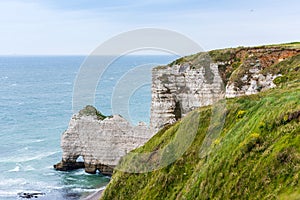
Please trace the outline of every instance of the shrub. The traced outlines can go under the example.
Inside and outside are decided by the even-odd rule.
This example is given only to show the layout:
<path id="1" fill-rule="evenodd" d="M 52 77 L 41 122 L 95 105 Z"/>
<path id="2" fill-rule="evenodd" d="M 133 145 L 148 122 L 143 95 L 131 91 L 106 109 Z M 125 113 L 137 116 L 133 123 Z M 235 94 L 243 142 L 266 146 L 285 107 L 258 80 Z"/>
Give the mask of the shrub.
<path id="1" fill-rule="evenodd" d="M 279 85 L 288 81 L 288 78 L 285 76 L 280 76 L 276 78 L 273 80 L 273 82 L 274 84 Z"/>

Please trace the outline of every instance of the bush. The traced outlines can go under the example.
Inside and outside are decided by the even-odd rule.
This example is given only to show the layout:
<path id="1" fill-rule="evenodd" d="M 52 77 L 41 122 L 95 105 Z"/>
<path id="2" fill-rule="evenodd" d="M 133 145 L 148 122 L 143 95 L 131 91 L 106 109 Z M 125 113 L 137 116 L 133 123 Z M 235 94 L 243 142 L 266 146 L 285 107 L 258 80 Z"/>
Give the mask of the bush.
<path id="1" fill-rule="evenodd" d="M 283 83 L 286 83 L 288 80 L 289 79 L 285 76 L 280 76 L 276 78 L 273 80 L 273 82 L 274 84 L 279 85 Z"/>

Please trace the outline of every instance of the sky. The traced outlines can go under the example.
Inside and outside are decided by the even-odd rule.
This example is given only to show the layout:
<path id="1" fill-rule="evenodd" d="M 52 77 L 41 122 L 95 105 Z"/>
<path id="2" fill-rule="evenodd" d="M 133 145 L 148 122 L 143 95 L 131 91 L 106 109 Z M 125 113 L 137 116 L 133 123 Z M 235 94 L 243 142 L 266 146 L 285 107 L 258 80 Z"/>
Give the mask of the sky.
<path id="1" fill-rule="evenodd" d="M 21 0 L 0 0 L 0 55 L 87 55 L 103 42 L 118 34 L 128 31 L 141 28 L 158 28 L 176 31 L 187 36 L 196 42 L 205 50 L 242 46 L 251 46 L 265 44 L 300 41 L 300 0 L 294 0 L 223 0 Z"/>

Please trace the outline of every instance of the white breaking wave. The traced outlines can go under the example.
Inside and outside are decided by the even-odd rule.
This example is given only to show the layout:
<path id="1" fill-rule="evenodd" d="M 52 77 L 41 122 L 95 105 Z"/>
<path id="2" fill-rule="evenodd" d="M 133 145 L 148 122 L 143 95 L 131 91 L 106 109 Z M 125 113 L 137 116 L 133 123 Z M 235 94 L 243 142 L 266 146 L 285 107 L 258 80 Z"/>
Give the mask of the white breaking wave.
<path id="1" fill-rule="evenodd" d="M 2 179 L 0 183 L 0 197 L 14 197 L 14 196 L 16 197 L 18 193 L 22 192 L 22 190 L 15 188 L 21 188 L 19 187 L 23 186 L 27 184 L 27 181 L 25 179 L 21 178 L 18 178 L 14 179 Z M 3 198 L 0 198 L 1 199 Z"/>
<path id="2" fill-rule="evenodd" d="M 45 139 L 24 139 L 26 140 L 18 141 L 18 143 L 23 144 L 28 144 L 32 145 L 32 143 L 40 143 L 45 141 Z"/>
<path id="3" fill-rule="evenodd" d="M 43 173 L 43 176 L 53 176 L 57 174 L 54 172 L 46 172 L 48 173 Z M 53 170 L 53 165 L 52 168 Z"/>
<path id="4" fill-rule="evenodd" d="M 18 193 L 23 192 L 20 190 L 9 190 L 11 191 L 4 190 L 0 190 L 0 197 L 16 197 Z"/>
<path id="5" fill-rule="evenodd" d="M 54 190 L 59 190 L 64 189 L 64 186 L 51 186 L 47 185 L 46 187 L 45 185 L 45 189 L 47 189 L 51 191 Z"/>
<path id="6" fill-rule="evenodd" d="M 15 179 L 5 179 L 1 180 L 0 184 L 1 188 L 3 186 L 7 187 L 18 186 L 27 184 L 26 180 L 22 178 L 17 178 Z"/>
<path id="7" fill-rule="evenodd" d="M 58 82 L 60 83 L 55 83 L 55 85 L 72 85 L 74 83 L 70 82 Z"/>
<path id="8" fill-rule="evenodd" d="M 61 151 L 57 151 L 53 152 L 48 152 L 40 154 L 33 156 L 27 156 L 17 157 L 13 156 L 4 158 L 3 157 L 0 159 L 0 163 L 8 163 L 15 162 L 19 163 L 35 160 L 40 160 L 42 159 L 50 156 L 60 152 Z"/>
<path id="9" fill-rule="evenodd" d="M 77 171 L 73 174 L 77 176 L 78 175 L 91 175 L 87 173 L 86 174 L 85 170 L 82 169 Z"/>
<path id="10" fill-rule="evenodd" d="M 16 166 L 15 168 L 8 171 L 9 172 L 16 172 L 20 171 L 20 166 Z"/>
<path id="11" fill-rule="evenodd" d="M 37 140 L 32 140 L 31 143 L 39 143 L 45 141 L 44 139 L 35 139 Z"/>
<path id="12" fill-rule="evenodd" d="M 30 165 L 24 166 L 18 163 L 17 163 L 15 168 L 14 168 L 10 170 L 8 170 L 8 172 L 12 172 L 27 171 L 32 171 L 36 169 L 34 168 Z"/>
<path id="13" fill-rule="evenodd" d="M 23 170 L 26 171 L 32 171 L 36 169 L 30 165 L 28 165 L 24 167 Z"/>

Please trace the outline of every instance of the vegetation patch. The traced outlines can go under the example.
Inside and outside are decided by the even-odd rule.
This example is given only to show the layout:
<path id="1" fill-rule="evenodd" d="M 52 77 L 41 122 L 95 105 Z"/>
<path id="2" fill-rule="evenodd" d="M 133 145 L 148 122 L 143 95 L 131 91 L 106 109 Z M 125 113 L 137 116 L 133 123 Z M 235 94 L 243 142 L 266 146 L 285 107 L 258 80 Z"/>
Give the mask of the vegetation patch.
<path id="1" fill-rule="evenodd" d="M 106 116 L 104 115 L 100 112 L 94 107 L 90 105 L 87 105 L 85 108 L 79 111 L 79 116 L 97 116 L 98 121 L 99 120 L 103 120 L 109 116 Z"/>
<path id="2" fill-rule="evenodd" d="M 199 154 L 210 123 L 211 112 L 209 107 L 201 108 L 195 111 L 199 114 L 199 125 L 195 139 L 186 152 L 170 165 L 152 172 L 137 174 L 132 174 L 119 171 L 114 172 L 112 179 L 104 193 L 102 199 L 182 199 L 275 199 L 279 197 L 283 199 L 300 199 L 299 191 L 300 185 L 299 177 L 300 173 L 300 125 L 299 121 L 300 101 L 300 83 L 295 83 L 289 83 L 285 86 L 255 95 L 227 100 L 225 124 L 220 136 L 212 142 L 207 156 L 203 157 Z M 176 135 L 181 122 L 179 122 L 163 129 L 148 142 L 134 152 L 142 153 L 165 147 Z"/>
<path id="3" fill-rule="evenodd" d="M 224 126 L 219 135 L 207 143 L 207 131 L 217 129 L 218 123 L 211 125 L 212 107 L 199 108 L 191 113 L 196 116 L 199 122 L 195 139 L 185 152 L 171 164 L 151 172 L 133 174 L 120 171 L 115 171 L 109 184 L 103 194 L 102 199 L 113 200 L 123 200 L 186 199 L 282 199 L 296 200 L 300 199 L 300 78 L 300 55 L 293 56 L 278 63 L 277 56 L 272 65 L 272 57 L 260 60 L 261 56 L 272 53 L 272 49 L 278 51 L 286 49 L 300 49 L 300 42 L 287 44 L 248 48 L 242 47 L 231 49 L 215 50 L 208 53 L 212 61 L 218 63 L 221 76 L 225 84 L 229 81 L 239 87 L 245 84 L 241 79 L 246 76 L 251 68 L 257 66 L 262 75 L 281 75 L 273 81 L 278 87 L 255 95 L 247 96 L 226 100 L 226 116 Z M 171 156 L 167 153 L 182 147 L 178 144 L 169 145 L 174 138 L 178 138 L 181 128 L 182 120 L 161 130 L 143 146 L 133 151 L 135 153 L 145 153 L 165 149 L 163 156 Z M 195 68 L 206 58 L 203 53 L 181 58 L 167 66 L 189 64 L 191 68 Z M 134 161 L 134 157 L 126 156 L 124 164 L 129 166 Z M 152 153 L 147 159 L 160 162 L 158 154 Z M 185 132 L 189 136 L 191 126 L 186 126 Z M 202 154 L 204 145 L 208 153 Z M 262 66 L 263 62 L 268 63 Z"/>

